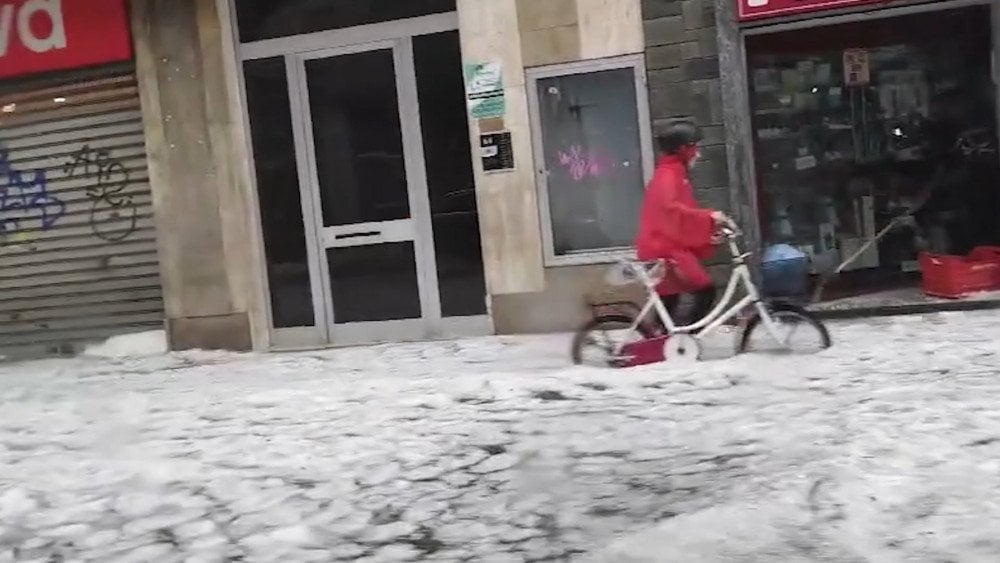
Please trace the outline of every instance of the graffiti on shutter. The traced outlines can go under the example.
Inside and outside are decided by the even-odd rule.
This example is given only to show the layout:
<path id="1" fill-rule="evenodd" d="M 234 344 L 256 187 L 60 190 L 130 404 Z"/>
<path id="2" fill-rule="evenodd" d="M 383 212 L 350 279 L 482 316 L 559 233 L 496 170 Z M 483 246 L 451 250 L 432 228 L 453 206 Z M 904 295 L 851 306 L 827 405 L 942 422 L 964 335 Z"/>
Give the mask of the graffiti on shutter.
<path id="1" fill-rule="evenodd" d="M 162 327 L 163 311 L 142 121 L 134 75 L 130 73 L 25 91 L 0 92 L 0 353 L 50 353 L 117 334 Z"/>

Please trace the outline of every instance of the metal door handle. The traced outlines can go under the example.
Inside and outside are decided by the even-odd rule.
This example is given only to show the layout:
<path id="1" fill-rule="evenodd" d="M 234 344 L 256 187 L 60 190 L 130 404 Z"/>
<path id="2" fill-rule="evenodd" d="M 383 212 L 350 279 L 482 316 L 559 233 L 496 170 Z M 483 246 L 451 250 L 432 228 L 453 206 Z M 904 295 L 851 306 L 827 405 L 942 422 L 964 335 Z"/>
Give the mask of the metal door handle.
<path id="1" fill-rule="evenodd" d="M 379 236 L 382 234 L 381 231 L 371 231 L 369 232 L 361 232 L 345 234 L 337 235 L 336 234 L 335 239 L 340 240 L 346 239 Z"/>

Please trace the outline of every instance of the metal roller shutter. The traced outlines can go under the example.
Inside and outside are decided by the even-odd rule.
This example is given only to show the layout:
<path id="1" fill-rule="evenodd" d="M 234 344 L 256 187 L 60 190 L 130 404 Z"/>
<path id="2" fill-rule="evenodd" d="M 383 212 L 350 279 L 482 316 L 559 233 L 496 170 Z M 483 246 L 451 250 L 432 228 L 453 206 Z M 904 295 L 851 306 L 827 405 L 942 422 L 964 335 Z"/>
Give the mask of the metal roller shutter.
<path id="1" fill-rule="evenodd" d="M 163 306 L 142 123 L 136 81 L 132 68 L 89 71 L 59 85 L 37 81 L 29 87 L 0 84 L 0 354 L 22 355 L 71 351 L 80 342 L 99 340 L 107 336 L 162 326 Z"/>

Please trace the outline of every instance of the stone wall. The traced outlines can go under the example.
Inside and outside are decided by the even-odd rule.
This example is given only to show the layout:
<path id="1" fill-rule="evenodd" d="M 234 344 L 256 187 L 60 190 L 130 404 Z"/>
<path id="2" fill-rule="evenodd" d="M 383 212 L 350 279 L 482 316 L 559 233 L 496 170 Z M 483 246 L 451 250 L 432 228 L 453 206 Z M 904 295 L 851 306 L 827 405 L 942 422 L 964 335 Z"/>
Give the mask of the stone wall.
<path id="1" fill-rule="evenodd" d="M 731 212 L 735 206 L 731 187 L 721 83 L 715 8 L 713 0 L 641 0 L 646 50 L 646 59 L 650 104 L 654 135 L 673 120 L 691 119 L 701 127 L 705 138 L 703 144 L 703 159 L 691 174 L 698 200 L 706 206 Z M 712 272 L 717 281 L 724 281 L 727 268 L 717 267 Z M 727 263 L 727 257 L 719 256 L 711 262 L 721 266 Z"/>
<path id="2" fill-rule="evenodd" d="M 729 209 L 728 179 L 718 52 L 713 0 L 642 0 L 650 106 L 654 125 L 654 134 L 673 119 L 692 119 L 702 127 L 705 137 L 702 162 L 692 173 L 692 180 L 697 190 L 697 196 L 705 205 L 722 209 Z"/>
<path id="3" fill-rule="evenodd" d="M 636 32 L 641 26 L 639 6 L 635 0 L 517 0 L 518 20 L 524 64 L 525 68 L 643 52 L 642 35 Z"/>

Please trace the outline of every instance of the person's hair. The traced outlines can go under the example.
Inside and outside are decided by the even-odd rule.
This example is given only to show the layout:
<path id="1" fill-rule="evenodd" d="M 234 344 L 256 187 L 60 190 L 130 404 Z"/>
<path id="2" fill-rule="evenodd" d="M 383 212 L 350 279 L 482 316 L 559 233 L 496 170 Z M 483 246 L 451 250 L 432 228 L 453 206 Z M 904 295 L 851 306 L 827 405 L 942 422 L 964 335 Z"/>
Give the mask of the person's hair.
<path id="1" fill-rule="evenodd" d="M 666 125 L 663 129 L 657 136 L 657 144 L 660 151 L 665 154 L 677 154 L 683 147 L 698 143 L 702 138 L 700 129 L 692 121 L 676 121 Z"/>

